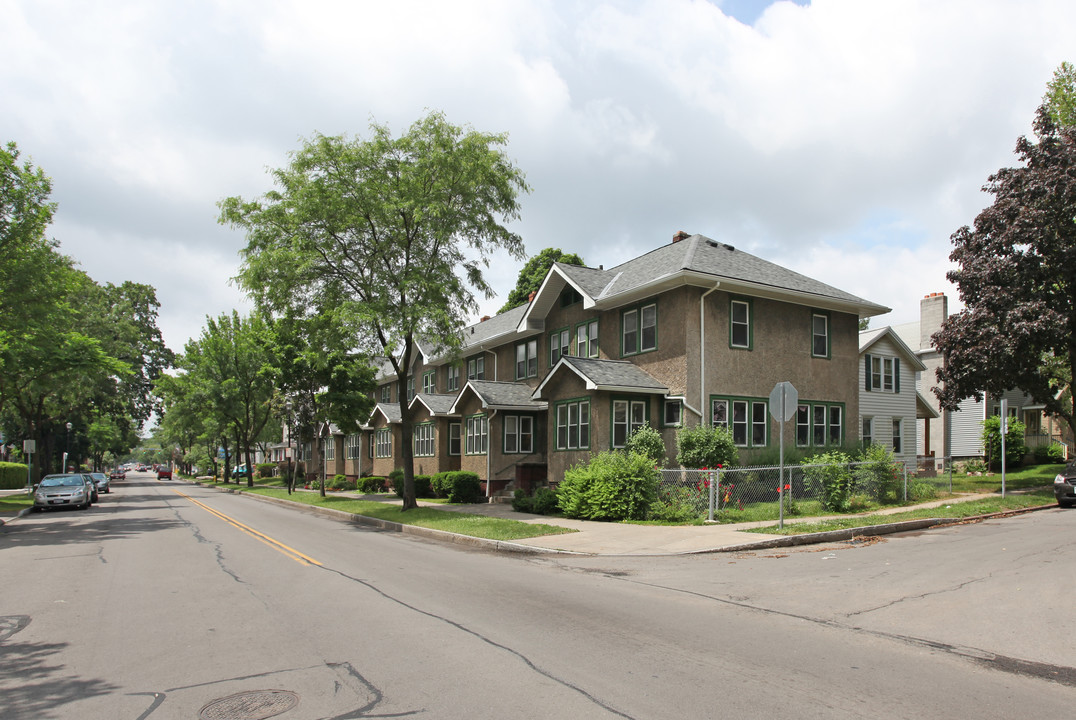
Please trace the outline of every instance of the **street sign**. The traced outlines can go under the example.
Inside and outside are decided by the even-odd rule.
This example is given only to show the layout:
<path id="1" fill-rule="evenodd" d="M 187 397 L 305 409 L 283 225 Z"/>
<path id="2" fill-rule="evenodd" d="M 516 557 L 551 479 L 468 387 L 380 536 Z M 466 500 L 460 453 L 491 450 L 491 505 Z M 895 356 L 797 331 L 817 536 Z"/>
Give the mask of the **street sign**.
<path id="1" fill-rule="evenodd" d="M 790 382 L 778 382 L 769 396 L 770 415 L 779 422 L 789 421 L 796 415 L 798 404 L 798 392 Z"/>
<path id="2" fill-rule="evenodd" d="M 27 439 L 23 441 L 23 452 L 28 454 L 32 454 L 36 452 L 36 440 L 32 439 Z"/>

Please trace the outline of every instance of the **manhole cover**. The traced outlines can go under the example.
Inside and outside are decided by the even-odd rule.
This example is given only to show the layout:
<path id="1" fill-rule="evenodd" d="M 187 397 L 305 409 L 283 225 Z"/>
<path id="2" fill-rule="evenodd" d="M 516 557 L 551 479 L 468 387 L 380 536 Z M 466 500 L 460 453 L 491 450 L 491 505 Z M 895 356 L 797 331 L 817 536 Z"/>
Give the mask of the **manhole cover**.
<path id="1" fill-rule="evenodd" d="M 201 708 L 199 715 L 199 720 L 263 720 L 280 714 L 298 706 L 299 696 L 293 692 L 281 690 L 263 690 L 243 692 L 212 701 Z"/>

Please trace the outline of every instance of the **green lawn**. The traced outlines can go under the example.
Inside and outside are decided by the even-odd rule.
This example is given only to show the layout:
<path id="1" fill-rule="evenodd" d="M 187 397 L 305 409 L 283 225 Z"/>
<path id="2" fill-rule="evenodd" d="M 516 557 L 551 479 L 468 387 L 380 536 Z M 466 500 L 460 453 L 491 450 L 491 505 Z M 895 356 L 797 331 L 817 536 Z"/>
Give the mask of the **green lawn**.
<path id="1" fill-rule="evenodd" d="M 267 487 L 256 487 L 248 490 L 243 486 L 240 491 L 289 500 L 294 502 L 324 507 L 401 524 L 430 528 L 480 538 L 508 541 L 525 538 L 573 532 L 576 530 L 551 525 L 526 523 L 518 521 L 475 514 L 422 507 L 405 512 L 396 504 L 384 502 L 364 500 L 343 496 L 328 494 L 323 498 L 317 492 L 298 492 L 288 495 L 286 489 Z"/>
<path id="2" fill-rule="evenodd" d="M 1014 470 L 1007 470 L 1005 479 L 1006 491 L 1013 490 L 1051 486 L 1054 478 L 1066 466 L 1063 464 L 1037 465 L 1018 468 Z M 1001 477 L 1000 472 L 982 476 L 964 475 L 953 474 L 953 492 L 958 493 L 968 493 L 1001 492 Z M 947 481 L 947 477 L 940 476 L 936 479 L 939 483 Z"/>
<path id="3" fill-rule="evenodd" d="M 16 513 L 28 507 L 32 507 L 33 501 L 32 495 L 27 494 L 14 494 L 0 497 L 0 513 Z"/>

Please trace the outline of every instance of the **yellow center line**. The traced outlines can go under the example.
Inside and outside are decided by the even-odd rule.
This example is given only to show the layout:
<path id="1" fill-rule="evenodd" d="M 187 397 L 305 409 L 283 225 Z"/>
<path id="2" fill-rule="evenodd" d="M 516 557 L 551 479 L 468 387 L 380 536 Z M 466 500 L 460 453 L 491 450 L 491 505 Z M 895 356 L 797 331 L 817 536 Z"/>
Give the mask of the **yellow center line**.
<path id="1" fill-rule="evenodd" d="M 322 567 L 321 563 L 306 555 L 254 529 L 210 507 L 188 495 L 173 488 L 169 488 L 174 492 L 214 515 L 224 520 L 244 532 L 302 564 L 310 564 Z"/>

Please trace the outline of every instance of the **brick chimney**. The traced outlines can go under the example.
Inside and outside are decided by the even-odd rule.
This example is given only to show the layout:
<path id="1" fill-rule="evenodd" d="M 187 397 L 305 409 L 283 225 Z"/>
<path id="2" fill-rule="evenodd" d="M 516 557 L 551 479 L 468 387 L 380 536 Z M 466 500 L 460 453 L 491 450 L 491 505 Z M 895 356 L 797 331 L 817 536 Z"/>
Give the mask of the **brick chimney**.
<path id="1" fill-rule="evenodd" d="M 533 303 L 534 298 L 536 297 L 536 292 L 532 290 L 529 294 L 528 299 L 528 303 Z"/>
<path id="2" fill-rule="evenodd" d="M 679 242 L 691 236 L 690 234 L 682 230 L 678 232 L 673 236 L 672 242 L 675 243 Z"/>
<path id="3" fill-rule="evenodd" d="M 480 322 L 485 322 L 489 320 L 490 318 L 490 316 L 486 315 L 481 317 Z"/>
<path id="4" fill-rule="evenodd" d="M 927 295 L 921 300 L 920 338 L 920 349 L 925 349 L 931 347 L 931 336 L 939 330 L 948 316 L 947 299 L 944 293 L 935 292 Z"/>

